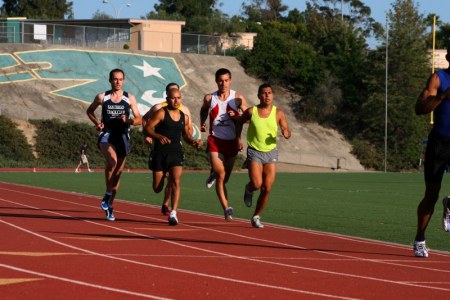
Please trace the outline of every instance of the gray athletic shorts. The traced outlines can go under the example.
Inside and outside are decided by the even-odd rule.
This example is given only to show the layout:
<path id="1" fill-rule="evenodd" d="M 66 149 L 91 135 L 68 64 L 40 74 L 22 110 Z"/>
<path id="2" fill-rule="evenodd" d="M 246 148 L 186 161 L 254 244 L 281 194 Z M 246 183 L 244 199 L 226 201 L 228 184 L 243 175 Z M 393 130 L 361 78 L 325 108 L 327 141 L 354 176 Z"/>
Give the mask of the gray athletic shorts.
<path id="1" fill-rule="evenodd" d="M 270 151 L 266 152 L 262 152 L 248 146 L 247 151 L 247 160 L 249 161 L 253 161 L 259 163 L 263 165 L 265 164 L 276 163 L 278 162 L 278 149 L 276 148 Z"/>

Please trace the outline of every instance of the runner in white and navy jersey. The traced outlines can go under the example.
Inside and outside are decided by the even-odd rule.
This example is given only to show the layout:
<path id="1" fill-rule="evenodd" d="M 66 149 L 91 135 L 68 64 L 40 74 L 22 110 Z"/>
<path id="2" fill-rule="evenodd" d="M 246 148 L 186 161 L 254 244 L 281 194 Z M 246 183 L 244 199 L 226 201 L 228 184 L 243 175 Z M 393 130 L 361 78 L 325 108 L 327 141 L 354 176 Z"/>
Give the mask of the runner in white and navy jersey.
<path id="1" fill-rule="evenodd" d="M 106 161 L 105 171 L 106 191 L 101 203 L 101 208 L 105 211 L 107 220 L 114 221 L 115 219 L 113 212 L 113 202 L 120 183 L 120 176 L 125 165 L 126 157 L 130 150 L 129 139 L 129 131 L 131 125 L 141 125 L 141 116 L 138 109 L 136 97 L 122 90 L 125 79 L 125 75 L 123 71 L 119 69 L 113 69 L 109 75 L 109 81 L 111 85 L 111 90 L 96 95 L 95 99 L 87 109 L 87 114 L 89 118 L 100 132 L 98 146 Z M 101 121 L 96 117 L 95 111 L 100 105 L 102 109 Z M 134 117 L 135 118 L 131 118 L 131 111 Z"/>

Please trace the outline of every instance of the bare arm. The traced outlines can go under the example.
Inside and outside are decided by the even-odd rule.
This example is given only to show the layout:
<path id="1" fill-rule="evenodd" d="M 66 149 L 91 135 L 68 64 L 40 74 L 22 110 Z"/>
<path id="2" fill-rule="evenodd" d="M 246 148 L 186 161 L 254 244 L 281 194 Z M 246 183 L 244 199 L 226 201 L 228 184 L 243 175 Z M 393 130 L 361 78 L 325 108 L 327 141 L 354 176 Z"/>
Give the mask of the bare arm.
<path id="1" fill-rule="evenodd" d="M 104 126 L 104 124 L 96 117 L 95 112 L 98 107 L 102 105 L 102 101 L 104 97 L 104 93 L 99 93 L 101 94 L 97 94 L 93 101 L 88 108 L 86 112 L 86 113 L 89 118 L 94 124 L 97 130 L 99 131 L 103 130 Z"/>
<path id="2" fill-rule="evenodd" d="M 282 134 L 285 139 L 289 139 L 291 136 L 291 132 L 288 125 L 286 117 L 283 111 L 278 108 L 277 109 L 276 115 L 277 117 L 277 121 L 280 127 Z"/>
<path id="3" fill-rule="evenodd" d="M 183 103 L 182 109 L 183 113 L 187 116 L 188 116 L 187 120 L 186 120 L 188 124 L 187 124 L 189 127 L 189 131 L 192 136 L 193 132 L 193 125 L 191 115 L 189 108 L 185 105 Z"/>
<path id="4" fill-rule="evenodd" d="M 146 142 L 149 144 L 151 144 L 153 140 L 152 139 L 151 137 L 146 134 L 145 127 L 147 122 L 149 122 L 149 121 L 160 108 L 162 108 L 162 104 L 157 104 L 155 105 L 154 105 L 146 112 L 142 118 L 142 125 L 144 137 L 145 142 Z"/>
<path id="5" fill-rule="evenodd" d="M 241 135 L 243 127 L 243 125 L 251 119 L 252 115 L 252 108 L 250 107 L 249 109 L 248 107 L 238 119 L 235 126 L 236 134 L 236 138 L 239 151 L 241 151 L 243 148 L 243 144 L 241 139 Z"/>
<path id="6" fill-rule="evenodd" d="M 126 116 L 122 116 L 123 121 L 130 125 L 136 126 L 137 125 L 141 125 L 142 123 L 142 118 L 139 111 L 137 104 L 137 101 L 134 95 L 129 94 L 130 105 L 134 118 L 129 118 Z"/>
<path id="7" fill-rule="evenodd" d="M 155 132 L 154 129 L 158 124 L 164 120 L 165 112 L 164 110 L 158 110 L 155 114 L 145 125 L 144 130 L 144 134 L 154 139 L 160 140 L 161 144 L 167 144 L 171 142 L 171 140 L 166 137 Z"/>
<path id="8" fill-rule="evenodd" d="M 427 114 L 434 110 L 444 99 L 450 99 L 450 89 L 448 89 L 443 93 L 437 93 L 440 86 L 440 82 L 439 77 L 434 73 L 428 80 L 426 86 L 420 95 L 415 105 L 415 109 L 416 115 L 420 115 Z"/>
<path id="9" fill-rule="evenodd" d="M 209 110 L 211 102 L 212 96 L 209 94 L 204 96 L 203 102 L 202 106 L 200 110 L 200 120 L 201 130 L 202 132 L 206 132 L 206 123 L 205 123 L 208 117 Z"/>
<path id="10" fill-rule="evenodd" d="M 190 117 L 186 114 L 185 115 L 185 126 L 183 132 L 183 137 L 185 141 L 197 149 L 199 149 L 201 145 L 201 139 L 197 140 L 194 140 L 192 137 L 191 128 L 189 127 L 190 119 L 189 121 Z"/>
<path id="11" fill-rule="evenodd" d="M 239 104 L 238 102 L 238 107 L 243 113 L 248 107 L 248 105 L 245 97 L 242 95 L 238 93 L 236 93 L 236 99 L 237 97 Z"/>
<path id="12" fill-rule="evenodd" d="M 236 100 L 235 100 L 237 105 L 238 111 L 239 114 L 237 116 L 233 110 L 230 110 L 227 112 L 229 116 L 234 122 L 235 123 L 238 121 L 239 115 L 243 114 L 243 113 L 247 108 L 247 104 L 246 100 L 244 96 L 238 93 L 236 93 Z"/>
<path id="13" fill-rule="evenodd" d="M 150 119 L 152 118 L 156 111 L 158 111 L 161 107 L 162 109 L 162 104 L 159 103 L 159 104 L 154 105 L 146 112 L 142 118 L 142 126 L 145 127 L 146 123 Z"/>

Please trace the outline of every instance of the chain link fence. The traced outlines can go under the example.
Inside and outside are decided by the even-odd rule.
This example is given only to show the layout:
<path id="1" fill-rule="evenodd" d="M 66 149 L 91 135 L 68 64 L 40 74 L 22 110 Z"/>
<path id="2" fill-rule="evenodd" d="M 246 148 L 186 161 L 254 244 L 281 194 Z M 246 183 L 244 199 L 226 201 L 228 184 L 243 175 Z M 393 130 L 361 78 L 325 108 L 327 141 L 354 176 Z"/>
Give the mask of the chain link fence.
<path id="1" fill-rule="evenodd" d="M 131 34 L 129 29 L 70 25 L 53 24 L 35 23 L 22 21 L 13 23 L 4 21 L 0 21 L 0 43 L 24 43 L 74 46 L 92 48 L 123 49 L 130 45 Z M 190 53 L 214 55 L 233 55 L 233 49 L 239 47 L 250 49 L 253 47 L 253 39 L 240 37 L 217 36 L 197 34 L 181 33 L 181 53 Z M 180 33 L 154 32 L 155 35 L 167 34 L 172 35 L 172 40 L 176 39 L 180 39 Z"/>

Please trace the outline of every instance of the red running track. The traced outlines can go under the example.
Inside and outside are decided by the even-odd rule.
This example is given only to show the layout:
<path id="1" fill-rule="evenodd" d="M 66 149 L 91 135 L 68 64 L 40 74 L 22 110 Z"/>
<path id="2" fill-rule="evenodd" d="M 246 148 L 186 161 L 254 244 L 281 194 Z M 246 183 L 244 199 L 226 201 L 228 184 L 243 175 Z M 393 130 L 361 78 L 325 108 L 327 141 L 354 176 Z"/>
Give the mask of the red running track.
<path id="1" fill-rule="evenodd" d="M 99 206 L 99 198 L 77 194 L 4 183 L 0 182 L 0 299 L 7 299 L 195 299 L 447 299 L 450 291 L 450 253 L 433 251 L 428 259 L 414 258 L 410 247 L 331 234 L 266 224 L 265 229 L 253 229 L 247 220 L 224 221 L 222 217 L 179 210 L 180 225 L 173 227 L 167 225 L 167 218 L 161 215 L 158 207 L 122 201 L 115 201 L 116 222 L 107 222 Z"/>

